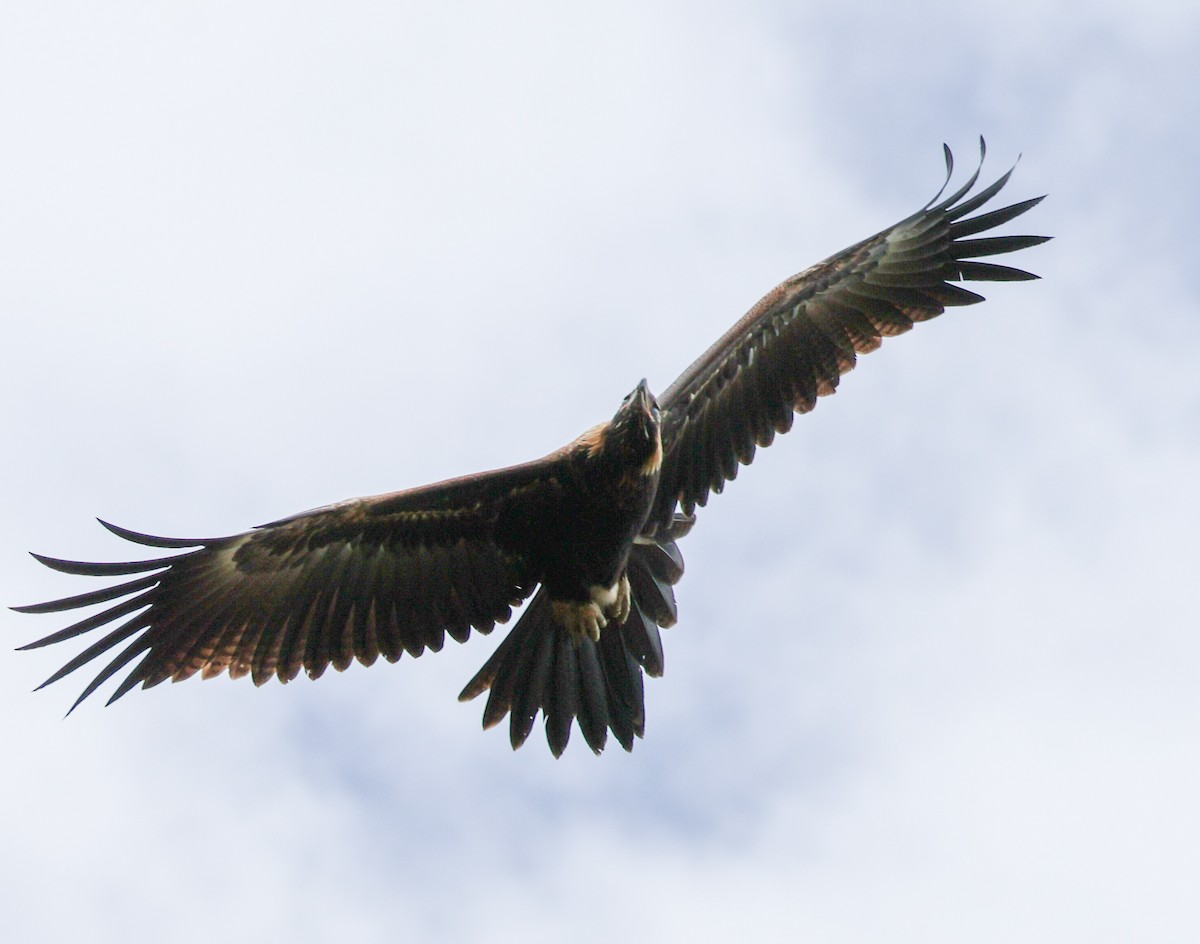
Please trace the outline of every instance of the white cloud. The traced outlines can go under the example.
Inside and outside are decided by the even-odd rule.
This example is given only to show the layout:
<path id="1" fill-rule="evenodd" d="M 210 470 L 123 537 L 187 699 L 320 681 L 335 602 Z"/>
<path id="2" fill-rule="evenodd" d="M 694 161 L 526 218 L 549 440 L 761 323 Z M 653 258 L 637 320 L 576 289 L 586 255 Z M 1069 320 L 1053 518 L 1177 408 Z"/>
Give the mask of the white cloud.
<path id="1" fill-rule="evenodd" d="M 1059 237 L 1022 260 L 1045 281 L 993 288 L 987 301 L 888 343 L 714 501 L 687 542 L 680 624 L 666 633 L 667 677 L 648 683 L 647 740 L 596 759 L 577 743 L 556 763 L 535 740 L 516 754 L 454 697 L 493 642 L 284 687 L 217 681 L 164 687 L 59 719 L 82 679 L 27 693 L 64 658 L 52 650 L 0 659 L 0 725 L 7 748 L 0 874 L 10 905 L 0 926 L 11 940 L 260 938 L 385 940 L 613 938 L 923 940 L 1195 938 L 1197 741 L 1194 483 L 1200 459 L 1192 216 L 1197 138 L 1186 122 L 1198 21 L 1174 3 L 1082 10 L 1078 5 L 860 7 L 840 14 L 775 5 L 607 6 L 603 12 L 509 5 L 46 4 L 0 14 L 0 120 L 8 130 L 0 190 L 0 307 L 6 316 L 3 600 L 20 604 L 79 590 L 23 556 L 24 550 L 103 560 L 123 552 L 89 515 L 157 532 L 223 533 L 321 503 L 530 457 L 600 419 L 641 375 L 660 389 L 773 282 L 921 205 L 939 183 L 941 139 L 969 166 L 977 133 L 987 133 L 992 174 L 1025 152 L 1008 192 L 1051 195 L 1022 228 Z M 10 614 L 3 624 L 16 645 L 53 623 Z"/>

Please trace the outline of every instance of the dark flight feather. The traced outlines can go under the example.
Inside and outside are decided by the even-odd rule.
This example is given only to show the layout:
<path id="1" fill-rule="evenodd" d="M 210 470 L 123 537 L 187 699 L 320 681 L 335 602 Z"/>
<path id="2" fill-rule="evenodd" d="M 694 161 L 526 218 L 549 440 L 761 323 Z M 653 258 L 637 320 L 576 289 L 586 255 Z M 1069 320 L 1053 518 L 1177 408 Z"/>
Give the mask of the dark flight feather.
<path id="1" fill-rule="evenodd" d="M 1011 170 L 974 197 L 960 203 L 979 177 L 977 169 L 965 186 L 941 201 L 779 284 L 701 356 L 658 398 L 663 417 L 663 468 L 650 526 L 665 524 L 678 508 L 689 515 L 736 474 L 736 465 L 752 455 L 746 443 L 761 440 L 768 428 L 784 433 L 790 425 L 791 413 L 812 410 L 817 398 L 835 391 L 840 375 L 853 368 L 858 355 L 875 351 L 883 338 L 900 334 L 952 307 L 983 301 L 982 296 L 949 283 L 962 280 L 1015 280 L 1037 278 L 1019 269 L 966 260 L 1016 251 L 1046 242 L 1046 236 L 967 237 L 1007 222 L 1037 205 L 1043 198 L 1030 199 L 975 217 L 961 219 L 996 195 L 1010 178 Z M 947 151 L 947 177 L 953 170 Z"/>
<path id="2" fill-rule="evenodd" d="M 441 647 L 443 631 L 464 640 L 472 628 L 487 633 L 533 590 L 525 563 L 498 544 L 491 532 L 499 503 L 514 486 L 536 489 L 547 466 L 532 464 L 491 477 L 471 477 L 433 489 L 419 489 L 329 506 L 231 537 L 188 542 L 142 535 L 108 526 L 123 537 L 150 546 L 200 548 L 169 558 L 99 565 L 39 558 L 50 567 L 70 573 L 111 576 L 159 572 L 98 591 L 16 609 L 26 612 L 56 612 L 131 597 L 24 648 L 44 646 L 108 625 L 145 606 L 147 613 L 101 640 L 47 681 L 57 680 L 144 628 L 147 654 L 131 673 L 130 682 L 147 687 L 193 675 L 250 674 L 259 685 L 273 675 L 286 682 L 303 669 L 315 679 L 331 664 L 341 671 L 356 659 L 369 663 L 378 656 L 379 613 L 384 613 L 386 656 Z M 105 672 L 111 675 L 141 650 L 124 652 Z M 397 611 L 410 614 L 403 626 L 393 618 Z"/>
<path id="3" fill-rule="evenodd" d="M 440 650 L 446 635 L 459 642 L 509 619 L 512 608 L 533 595 L 519 620 L 459 696 L 464 701 L 488 691 L 483 727 L 498 725 L 507 715 L 513 748 L 527 741 L 540 711 L 551 751 L 562 754 L 576 721 L 589 748 L 600 753 L 610 732 L 627 751 L 645 731 L 644 674 L 655 678 L 665 671 L 661 629 L 675 624 L 678 613 L 673 587 L 684 574 L 678 542 L 694 524 L 693 513 L 803 413 L 837 389 L 840 377 L 883 342 L 952 307 L 977 303 L 983 297 L 957 283 L 1028 280 L 1036 275 L 985 259 L 1036 246 L 1047 237 L 984 234 L 1034 208 L 1041 196 L 973 215 L 1004 189 L 1013 169 L 972 195 L 985 154 L 981 139 L 980 168 L 947 197 L 954 161 L 946 147 L 946 179 L 935 198 L 913 215 L 784 281 L 772 290 L 668 387 L 655 408 L 643 382 L 613 419 L 543 459 L 519 466 L 304 512 L 234 536 L 199 539 L 160 538 L 100 522 L 115 535 L 134 544 L 181 553 L 144 560 L 94 564 L 33 555 L 50 569 L 73 575 L 125 579 L 114 585 L 14 610 L 52 614 L 106 604 L 105 608 L 22 648 L 40 648 L 106 628 L 107 632 L 42 683 L 47 686 L 108 653 L 112 656 L 70 709 L 125 669 L 109 704 L 133 689 L 199 676 L 250 676 L 256 685 L 350 666 Z M 595 539 L 590 551 L 628 580 L 628 613 L 592 635 L 562 624 L 564 614 L 587 614 L 590 598 L 615 607 L 621 584 L 585 578 L 601 564 L 570 558 L 579 532 Z M 637 405 L 660 450 L 618 462 L 618 442 Z"/>

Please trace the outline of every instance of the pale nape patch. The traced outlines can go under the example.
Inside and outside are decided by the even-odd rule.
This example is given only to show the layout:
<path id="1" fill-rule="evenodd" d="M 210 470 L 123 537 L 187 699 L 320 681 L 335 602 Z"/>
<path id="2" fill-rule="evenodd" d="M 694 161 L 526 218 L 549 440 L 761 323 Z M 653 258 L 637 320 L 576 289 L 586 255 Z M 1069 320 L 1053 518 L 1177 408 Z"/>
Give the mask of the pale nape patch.
<path id="1" fill-rule="evenodd" d="M 589 429 L 579 436 L 576 442 L 587 449 L 589 458 L 594 458 L 603 450 L 606 440 L 609 427 L 609 423 L 601 423 Z"/>

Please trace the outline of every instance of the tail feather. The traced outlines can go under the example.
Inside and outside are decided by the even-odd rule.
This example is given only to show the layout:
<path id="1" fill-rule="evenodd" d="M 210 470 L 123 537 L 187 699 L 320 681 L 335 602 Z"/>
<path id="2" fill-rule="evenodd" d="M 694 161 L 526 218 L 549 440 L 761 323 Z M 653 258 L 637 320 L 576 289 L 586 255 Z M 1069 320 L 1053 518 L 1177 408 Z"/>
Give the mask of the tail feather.
<path id="1" fill-rule="evenodd" d="M 562 755 L 576 720 L 586 743 L 598 755 L 605 747 L 609 730 L 625 750 L 632 750 L 634 739 L 644 735 L 645 717 L 643 671 L 654 677 L 663 674 L 663 652 L 659 628 L 674 624 L 677 611 L 672 586 L 683 574 L 683 561 L 675 540 L 689 531 L 693 520 L 679 515 L 671 527 L 651 541 L 635 544 L 627 567 L 632 593 L 631 614 L 622 625 L 605 627 L 598 644 L 587 638 L 576 644 L 553 619 L 549 595 L 540 589 L 512 630 L 458 697 L 463 702 L 489 691 L 483 717 L 484 728 L 490 728 L 509 716 L 510 740 L 514 749 L 521 746 L 531 733 L 539 710 L 543 713 L 547 740 L 555 756 Z"/>

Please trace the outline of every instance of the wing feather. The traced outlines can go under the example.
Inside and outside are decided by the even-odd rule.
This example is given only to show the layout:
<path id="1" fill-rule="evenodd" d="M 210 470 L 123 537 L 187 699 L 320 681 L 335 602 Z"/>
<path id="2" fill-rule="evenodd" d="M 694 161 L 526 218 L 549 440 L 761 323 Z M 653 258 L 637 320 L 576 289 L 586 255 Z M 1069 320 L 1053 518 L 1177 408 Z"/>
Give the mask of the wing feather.
<path id="1" fill-rule="evenodd" d="M 88 685 L 76 699 L 68 711 L 72 711 L 106 681 L 144 652 L 150 646 L 144 637 L 135 637 Z M 131 629 L 125 632 L 111 634 L 119 639 L 125 638 L 135 630 Z M 108 644 L 113 645 L 117 640 Z"/>
<path id="2" fill-rule="evenodd" d="M 286 683 L 302 670 L 315 679 L 331 665 L 340 672 L 356 661 L 369 665 L 382 654 L 391 661 L 442 646 L 445 634 L 464 642 L 473 629 L 485 633 L 511 617 L 512 609 L 534 590 L 537 582 L 519 547 L 511 546 L 496 527 L 500 508 L 513 488 L 537 489 L 555 456 L 537 462 L 407 491 L 320 508 L 229 537 L 190 540 L 147 535 L 102 522 L 113 534 L 139 545 L 179 550 L 184 553 L 141 561 L 93 563 L 34 556 L 52 569 L 75 575 L 130 578 L 111 586 L 17 609 L 33 613 L 64 612 L 101 604 L 106 607 L 24 647 L 36 649 L 115 625 L 45 681 L 50 684 L 131 640 L 88 685 L 76 705 L 141 655 L 110 701 L 140 684 L 149 688 L 168 679 L 250 675 L 258 685 L 273 676 Z M 590 716 L 603 718 L 593 695 Z"/>
<path id="3" fill-rule="evenodd" d="M 1003 189 L 1013 169 L 968 198 L 979 177 L 985 149 L 981 140 L 980 164 L 964 185 L 943 199 L 941 193 L 914 215 L 783 282 L 769 293 L 691 366 L 658 398 L 663 416 L 664 457 L 659 490 L 648 531 L 666 526 L 677 511 L 689 514 L 736 475 L 738 465 L 750 464 L 756 446 L 769 445 L 775 434 L 788 431 L 794 413 L 812 410 L 819 397 L 834 393 L 841 375 L 854 367 L 858 355 L 874 351 L 884 338 L 901 334 L 950 307 L 976 303 L 983 297 L 954 283 L 964 281 L 1005 281 L 1037 278 L 1021 269 L 974 260 L 1028 248 L 1046 241 L 1046 237 L 1018 235 L 973 237 L 1014 219 L 1038 204 L 1040 196 L 970 217 Z M 952 157 L 946 148 L 948 181 L 953 169 Z"/>

